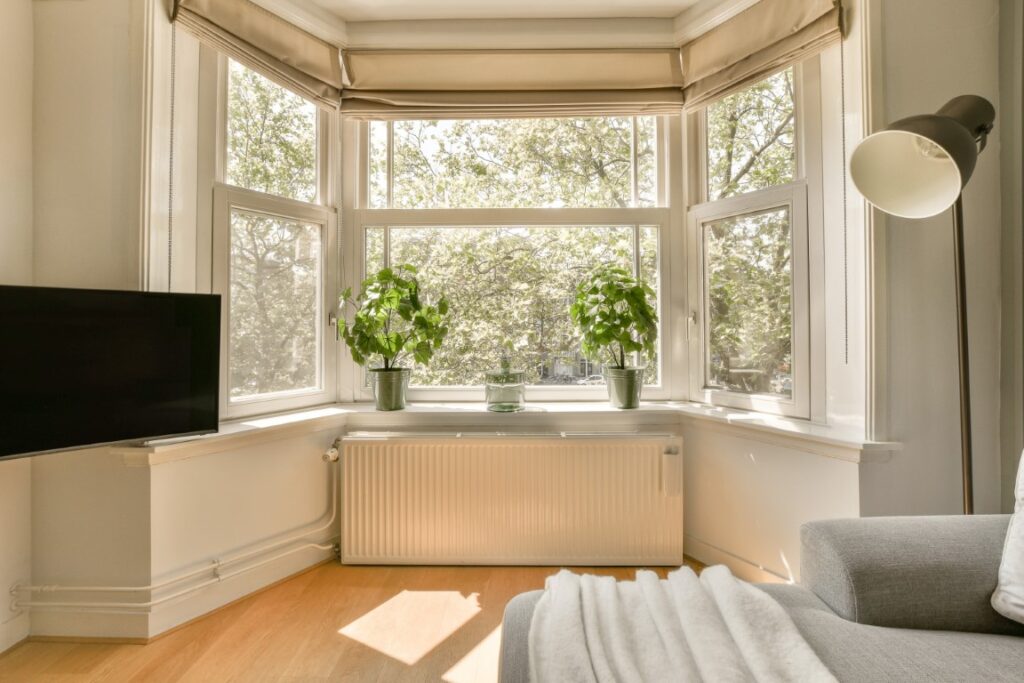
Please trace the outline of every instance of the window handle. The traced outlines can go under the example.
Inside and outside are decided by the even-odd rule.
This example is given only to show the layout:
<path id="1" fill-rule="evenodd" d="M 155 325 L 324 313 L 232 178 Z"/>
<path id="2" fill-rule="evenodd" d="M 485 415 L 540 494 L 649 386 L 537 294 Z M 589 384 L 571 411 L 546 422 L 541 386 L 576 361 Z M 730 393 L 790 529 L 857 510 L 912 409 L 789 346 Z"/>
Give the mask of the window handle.
<path id="1" fill-rule="evenodd" d="M 697 325 L 697 312 L 692 310 L 687 317 L 687 321 L 692 325 Z"/>
<path id="2" fill-rule="evenodd" d="M 336 341 L 341 340 L 341 330 L 339 324 L 338 314 L 332 311 L 328 315 L 328 323 L 329 327 L 333 327 L 335 330 L 335 335 Z"/>

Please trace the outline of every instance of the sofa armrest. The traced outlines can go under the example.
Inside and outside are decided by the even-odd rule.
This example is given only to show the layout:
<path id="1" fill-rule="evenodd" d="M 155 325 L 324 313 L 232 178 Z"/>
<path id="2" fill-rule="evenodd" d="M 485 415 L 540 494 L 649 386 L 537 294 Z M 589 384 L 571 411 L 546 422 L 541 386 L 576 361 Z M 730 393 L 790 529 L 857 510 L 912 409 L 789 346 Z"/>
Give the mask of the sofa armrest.
<path id="1" fill-rule="evenodd" d="M 805 524 L 801 530 L 801 582 L 841 617 L 859 623 L 889 627 L 1024 635 L 1024 626 L 1003 617 L 992 608 L 990 601 L 996 583 L 1009 515 L 980 515 L 976 516 L 885 517 L 822 521 Z"/>

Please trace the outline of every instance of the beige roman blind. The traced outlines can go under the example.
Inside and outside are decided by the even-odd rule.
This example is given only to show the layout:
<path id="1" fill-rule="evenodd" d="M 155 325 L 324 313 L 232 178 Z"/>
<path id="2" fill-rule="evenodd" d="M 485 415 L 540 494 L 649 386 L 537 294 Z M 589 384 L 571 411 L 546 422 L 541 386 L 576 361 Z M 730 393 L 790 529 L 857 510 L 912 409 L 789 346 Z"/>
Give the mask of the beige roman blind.
<path id="1" fill-rule="evenodd" d="M 342 74 L 339 49 L 299 28 L 248 0 L 174 0 L 173 16 L 179 23 L 205 43 L 274 81 L 323 106 L 335 108 L 341 100 Z"/>
<path id="2" fill-rule="evenodd" d="M 354 50 L 343 52 L 342 113 L 358 118 L 377 119 L 423 118 L 511 118 L 518 117 L 654 114 L 680 113 L 682 108 L 682 70 L 677 49 L 639 49 L 631 50 L 508 50 L 438 51 Z"/>
<path id="3" fill-rule="evenodd" d="M 808 57 L 841 38 L 842 11 L 839 0 L 761 0 L 754 5 L 682 47 L 682 61 L 684 73 L 684 98 L 688 109 L 705 104 L 742 86 L 758 80 L 787 65 Z"/>

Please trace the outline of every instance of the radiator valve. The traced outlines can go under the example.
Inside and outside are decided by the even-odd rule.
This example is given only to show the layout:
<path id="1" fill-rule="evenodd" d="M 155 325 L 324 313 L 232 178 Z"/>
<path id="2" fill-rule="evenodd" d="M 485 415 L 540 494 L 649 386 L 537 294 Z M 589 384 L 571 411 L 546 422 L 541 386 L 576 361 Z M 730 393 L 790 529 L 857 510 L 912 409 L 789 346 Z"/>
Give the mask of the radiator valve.
<path id="1" fill-rule="evenodd" d="M 322 456 L 323 461 L 328 462 L 338 462 L 340 455 L 341 439 L 339 438 L 334 441 L 332 445 Z"/>

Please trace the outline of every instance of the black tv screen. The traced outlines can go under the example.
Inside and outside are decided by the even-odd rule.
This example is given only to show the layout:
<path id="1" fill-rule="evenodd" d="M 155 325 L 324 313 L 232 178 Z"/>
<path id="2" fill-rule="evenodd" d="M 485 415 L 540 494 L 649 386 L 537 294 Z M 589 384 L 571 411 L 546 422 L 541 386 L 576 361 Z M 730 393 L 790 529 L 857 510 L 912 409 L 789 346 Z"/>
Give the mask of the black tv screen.
<path id="1" fill-rule="evenodd" d="M 31 287 L 0 286 L 0 459 L 67 448 L 213 432 L 217 430 L 219 415 L 220 296 L 211 295 L 173 294 Z"/>

